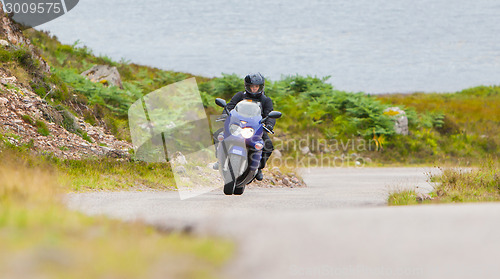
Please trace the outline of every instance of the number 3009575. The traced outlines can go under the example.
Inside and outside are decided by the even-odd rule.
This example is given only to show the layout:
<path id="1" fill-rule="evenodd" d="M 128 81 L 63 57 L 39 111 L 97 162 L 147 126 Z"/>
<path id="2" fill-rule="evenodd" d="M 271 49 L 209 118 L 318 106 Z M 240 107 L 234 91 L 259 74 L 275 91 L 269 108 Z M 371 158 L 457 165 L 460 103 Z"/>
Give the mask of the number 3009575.
<path id="1" fill-rule="evenodd" d="M 49 14 L 52 13 L 59 14 L 63 10 L 60 3 L 5 3 L 5 12 L 10 13 L 21 14 L 19 13 L 26 14 L 41 14 L 45 13 Z"/>

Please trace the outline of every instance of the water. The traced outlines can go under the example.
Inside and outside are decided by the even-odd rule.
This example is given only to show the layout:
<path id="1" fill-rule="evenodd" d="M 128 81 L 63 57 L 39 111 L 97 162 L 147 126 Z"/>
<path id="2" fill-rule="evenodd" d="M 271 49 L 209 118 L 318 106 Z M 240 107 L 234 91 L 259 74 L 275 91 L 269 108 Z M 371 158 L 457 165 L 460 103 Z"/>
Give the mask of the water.
<path id="1" fill-rule="evenodd" d="M 103 54 L 118 60 L 124 58 L 135 63 L 207 76 L 219 76 L 223 73 L 236 73 L 241 76 L 253 71 L 259 71 L 273 80 L 292 74 L 322 76 L 332 76 L 329 80 L 338 90 L 374 93 L 423 91 L 428 92 L 451 92 L 478 85 L 500 84 L 500 2 L 496 0 L 402 0 L 394 1 L 372 0 L 316 0 L 306 1 L 290 0 L 266 1 L 262 0 L 244 1 L 215 0 L 211 1 L 189 0 L 178 1 L 166 0 L 137 1 L 125 0 L 83 0 L 68 14 L 37 28 L 52 31 L 62 42 L 70 44 L 79 40 L 99 54 Z"/>

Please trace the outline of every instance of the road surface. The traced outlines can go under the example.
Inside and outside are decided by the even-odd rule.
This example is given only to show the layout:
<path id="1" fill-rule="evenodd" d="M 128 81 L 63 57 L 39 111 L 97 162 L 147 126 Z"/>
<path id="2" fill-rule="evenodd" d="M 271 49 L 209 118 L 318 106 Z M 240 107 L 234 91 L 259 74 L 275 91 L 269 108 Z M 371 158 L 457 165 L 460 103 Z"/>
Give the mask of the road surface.
<path id="1" fill-rule="evenodd" d="M 242 196 L 224 196 L 221 189 L 182 202 L 176 192 L 135 192 L 71 194 L 68 198 L 68 207 L 90 214 L 102 214 L 126 220 L 142 220 L 165 230 L 181 230 L 203 235 L 209 234 L 233 239 L 237 244 L 236 256 L 228 264 L 222 276 L 229 278 L 441 278 L 500 278 L 500 203 L 447 205 L 431 205 L 400 207 L 386 207 L 388 192 L 397 189 L 416 188 L 423 192 L 431 190 L 432 186 L 428 183 L 426 173 L 435 170 L 423 168 L 318 168 L 302 170 L 302 175 L 307 184 L 308 188 L 248 188 Z"/>

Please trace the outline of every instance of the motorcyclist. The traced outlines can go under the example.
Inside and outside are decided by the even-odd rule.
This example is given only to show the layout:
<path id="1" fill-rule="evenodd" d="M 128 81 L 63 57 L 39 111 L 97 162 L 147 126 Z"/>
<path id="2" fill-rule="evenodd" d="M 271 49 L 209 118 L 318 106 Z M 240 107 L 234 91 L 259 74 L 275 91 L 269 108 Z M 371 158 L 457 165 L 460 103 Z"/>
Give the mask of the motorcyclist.
<path id="1" fill-rule="evenodd" d="M 250 99 L 261 103 L 262 118 L 267 117 L 270 112 L 273 111 L 273 101 L 264 93 L 265 79 L 260 73 L 253 73 L 247 75 L 244 79 L 245 91 L 237 92 L 226 106 L 227 112 L 230 112 L 241 100 Z M 264 142 L 264 147 L 262 151 L 262 156 L 258 170 L 255 179 L 261 181 L 263 178 L 262 170 L 265 166 L 267 161 L 274 150 L 273 144 L 267 132 L 264 130 L 262 138 Z M 272 131 L 275 124 L 276 120 L 268 117 L 263 124 L 266 128 Z"/>

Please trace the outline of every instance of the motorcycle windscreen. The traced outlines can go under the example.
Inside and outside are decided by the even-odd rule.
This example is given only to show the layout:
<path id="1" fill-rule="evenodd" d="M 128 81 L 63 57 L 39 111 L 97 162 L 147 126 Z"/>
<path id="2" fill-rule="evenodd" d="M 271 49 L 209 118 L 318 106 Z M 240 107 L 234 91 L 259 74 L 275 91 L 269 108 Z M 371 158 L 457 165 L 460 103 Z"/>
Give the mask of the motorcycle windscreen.
<path id="1" fill-rule="evenodd" d="M 181 199 L 191 198 L 213 190 L 222 186 L 222 180 L 217 171 L 212 169 L 211 165 L 216 161 L 215 150 L 210 132 L 209 123 L 196 82 L 195 77 L 169 85 L 150 93 L 134 103 L 129 110 L 129 125 L 136 158 L 148 162 L 170 162 L 176 186 Z"/>
<path id="2" fill-rule="evenodd" d="M 243 100 L 238 103 L 235 107 L 235 109 L 241 117 L 251 118 L 262 115 L 261 114 L 261 110 L 260 103 L 258 102 L 253 101 L 249 100 Z"/>

